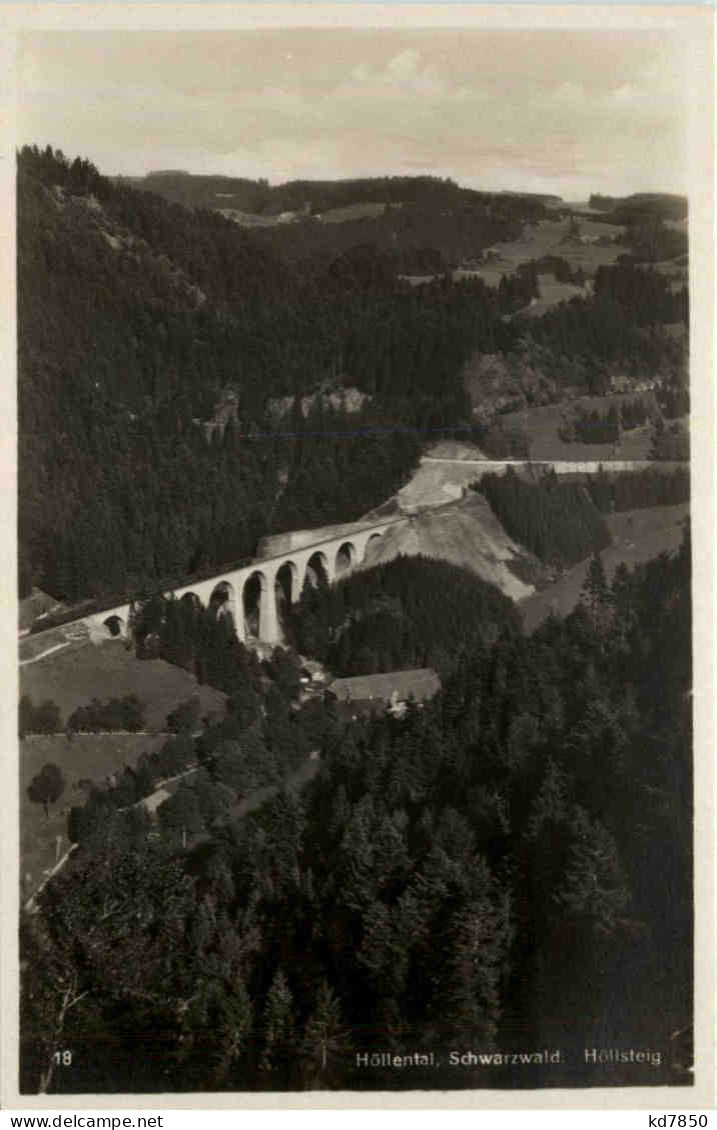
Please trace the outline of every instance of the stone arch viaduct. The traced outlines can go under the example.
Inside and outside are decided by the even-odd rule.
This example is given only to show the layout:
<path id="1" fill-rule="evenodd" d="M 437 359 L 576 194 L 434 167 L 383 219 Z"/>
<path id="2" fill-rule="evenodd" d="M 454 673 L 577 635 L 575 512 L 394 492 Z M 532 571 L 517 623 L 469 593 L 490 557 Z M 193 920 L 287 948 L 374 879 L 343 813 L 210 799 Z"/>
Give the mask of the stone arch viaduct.
<path id="1" fill-rule="evenodd" d="M 280 611 L 299 600 L 306 579 L 315 584 L 322 577 L 329 585 L 365 562 L 370 547 L 381 540 L 387 528 L 406 522 L 401 518 L 342 531 L 312 544 L 298 545 L 279 554 L 256 559 L 247 565 L 172 589 L 176 599 L 194 600 L 206 607 L 215 608 L 218 616 L 231 614 L 237 635 L 244 643 L 253 638 L 272 645 L 282 641 Z M 128 635 L 133 604 L 127 603 L 78 618 L 85 622 L 94 640 Z M 289 535 L 289 542 L 297 541 L 297 535 Z"/>

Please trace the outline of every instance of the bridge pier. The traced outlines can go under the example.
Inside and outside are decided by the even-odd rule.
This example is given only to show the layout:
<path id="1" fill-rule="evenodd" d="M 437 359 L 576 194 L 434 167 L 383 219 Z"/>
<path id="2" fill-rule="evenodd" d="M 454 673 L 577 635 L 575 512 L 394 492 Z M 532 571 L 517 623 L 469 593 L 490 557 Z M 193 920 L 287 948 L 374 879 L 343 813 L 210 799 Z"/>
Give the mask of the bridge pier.
<path id="1" fill-rule="evenodd" d="M 258 637 L 260 641 L 271 644 L 277 644 L 281 642 L 275 588 L 275 573 L 261 573 L 261 583 L 259 613 L 259 624 Z"/>
<path id="2" fill-rule="evenodd" d="M 246 627 L 242 600 L 240 600 L 236 615 L 234 618 L 234 627 L 236 635 L 240 642 L 246 643 Z"/>

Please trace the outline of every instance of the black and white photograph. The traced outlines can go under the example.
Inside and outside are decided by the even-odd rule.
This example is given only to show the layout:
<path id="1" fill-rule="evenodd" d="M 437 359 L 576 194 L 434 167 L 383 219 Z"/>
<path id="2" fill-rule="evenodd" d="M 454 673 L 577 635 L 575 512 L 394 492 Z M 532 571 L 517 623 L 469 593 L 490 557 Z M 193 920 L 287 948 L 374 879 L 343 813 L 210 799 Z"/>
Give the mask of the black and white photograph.
<path id="1" fill-rule="evenodd" d="M 694 187 L 696 90 L 707 90 L 712 17 L 695 9 L 634 9 L 630 20 L 593 8 L 556 21 L 540 6 L 503 22 L 497 7 L 373 17 L 364 6 L 295 7 L 292 17 L 210 23 L 178 19 L 135 26 L 117 17 L 32 21 L 16 32 L 11 186 L 15 236 L 17 463 L 17 698 L 9 705 L 19 760 L 7 804 L 18 810 L 19 847 L 3 878 L 19 892 L 11 929 L 18 939 L 17 1093 L 25 1102 L 214 1097 L 373 1094 L 511 1095 L 669 1092 L 685 1108 L 710 1082 L 704 1024 L 695 1027 L 695 1002 L 711 1005 L 713 956 L 696 967 L 696 865 L 710 861 L 694 836 L 712 781 L 698 765 L 714 753 L 695 737 L 696 702 L 709 706 L 692 628 L 710 631 L 710 604 L 696 601 L 694 529 L 703 565 L 712 529 L 694 452 L 712 436 L 710 350 L 695 354 L 695 334 L 712 332 L 694 288 L 711 284 L 710 245 L 694 231 L 705 194 Z M 702 137 L 703 168 L 711 168 L 714 138 Z"/>

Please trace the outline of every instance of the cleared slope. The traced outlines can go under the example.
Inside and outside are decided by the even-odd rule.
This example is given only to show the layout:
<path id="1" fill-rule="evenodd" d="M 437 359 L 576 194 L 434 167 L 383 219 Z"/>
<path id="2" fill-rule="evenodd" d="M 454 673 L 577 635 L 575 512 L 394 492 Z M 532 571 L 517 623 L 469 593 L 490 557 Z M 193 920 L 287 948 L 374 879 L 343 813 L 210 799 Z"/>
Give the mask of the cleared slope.
<path id="1" fill-rule="evenodd" d="M 467 489 L 477 477 L 478 468 L 469 461 L 483 458 L 482 453 L 475 445 L 462 441 L 447 440 L 433 446 L 428 453 L 431 457 L 456 460 L 448 464 L 424 459 L 404 487 L 380 507 L 366 515 L 360 522 L 309 530 L 301 530 L 264 539 L 260 547 L 261 556 L 294 550 L 332 536 L 350 536 L 353 530 L 365 527 L 367 523 L 394 520 L 396 524 L 387 526 L 380 541 L 369 545 L 365 566 L 386 562 L 401 554 L 429 556 L 470 569 L 484 580 L 493 583 L 506 595 L 517 601 L 527 598 L 536 590 L 532 581 L 541 573 L 541 563 L 508 536 L 483 496 Z"/>
<path id="2" fill-rule="evenodd" d="M 411 555 L 420 554 L 444 560 L 471 570 L 484 580 L 494 584 L 506 595 L 517 601 L 529 597 L 535 590 L 535 586 L 519 578 L 538 574 L 539 563 L 511 539 L 500 524 L 483 496 L 472 492 L 453 505 L 427 510 L 410 517 L 409 521 L 389 528 L 380 541 L 369 546 L 366 562 L 368 566 L 389 561 L 400 554 Z"/>

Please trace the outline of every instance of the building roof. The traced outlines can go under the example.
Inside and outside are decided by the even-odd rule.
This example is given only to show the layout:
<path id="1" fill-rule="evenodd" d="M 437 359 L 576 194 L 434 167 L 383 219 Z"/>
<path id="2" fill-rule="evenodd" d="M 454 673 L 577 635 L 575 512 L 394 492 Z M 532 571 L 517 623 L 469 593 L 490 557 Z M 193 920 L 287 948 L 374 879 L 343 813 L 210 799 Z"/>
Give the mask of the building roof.
<path id="1" fill-rule="evenodd" d="M 29 596 L 20 599 L 18 603 L 19 613 L 19 625 L 20 629 L 28 628 L 40 616 L 53 610 L 62 611 L 67 607 L 55 598 L 36 587 L 33 587 Z"/>
<path id="2" fill-rule="evenodd" d="M 380 699 L 375 698 L 371 699 L 360 699 L 348 701 L 339 700 L 336 706 L 337 716 L 344 721 L 354 721 L 360 719 L 375 719 L 384 717 L 387 712 L 386 703 Z"/>
<path id="3" fill-rule="evenodd" d="M 141 803 L 150 815 L 154 815 L 159 807 L 169 799 L 172 793 L 164 788 L 161 787 L 148 796 L 142 799 Z"/>
<path id="4" fill-rule="evenodd" d="M 441 688 L 441 682 L 436 672 L 430 668 L 424 668 L 389 672 L 372 675 L 358 675 L 334 680 L 328 688 L 340 702 L 351 702 L 371 700 L 389 702 L 395 691 L 398 701 L 405 701 L 412 696 L 417 701 L 425 701 L 433 697 Z"/>

